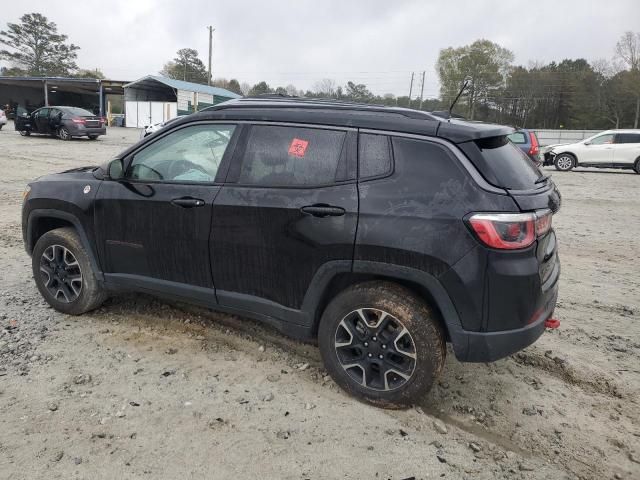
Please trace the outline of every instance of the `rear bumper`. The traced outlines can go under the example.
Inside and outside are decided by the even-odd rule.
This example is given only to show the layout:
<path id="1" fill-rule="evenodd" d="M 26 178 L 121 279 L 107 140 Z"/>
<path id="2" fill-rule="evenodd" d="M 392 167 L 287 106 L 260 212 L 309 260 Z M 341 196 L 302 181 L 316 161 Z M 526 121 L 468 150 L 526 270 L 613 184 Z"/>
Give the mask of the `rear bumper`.
<path id="1" fill-rule="evenodd" d="M 82 125 L 75 125 L 69 128 L 71 136 L 78 136 L 99 135 L 106 135 L 106 127 L 86 127 Z"/>
<path id="2" fill-rule="evenodd" d="M 556 304 L 558 292 L 558 281 L 544 295 L 544 307 L 531 323 L 521 328 L 511 330 L 490 332 L 479 332 L 459 331 L 452 340 L 454 350 L 456 357 L 459 361 L 472 362 L 491 362 L 511 355 L 531 345 L 541 336 L 545 329 L 545 321 L 552 317 Z"/>

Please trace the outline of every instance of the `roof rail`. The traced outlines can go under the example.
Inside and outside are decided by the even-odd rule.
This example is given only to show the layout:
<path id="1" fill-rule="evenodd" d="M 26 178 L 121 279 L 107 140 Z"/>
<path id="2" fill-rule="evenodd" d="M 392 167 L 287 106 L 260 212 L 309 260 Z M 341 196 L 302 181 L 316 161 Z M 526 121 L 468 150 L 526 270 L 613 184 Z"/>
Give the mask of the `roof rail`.
<path id="1" fill-rule="evenodd" d="M 369 104 L 345 101 L 338 99 L 310 98 L 296 97 L 279 94 L 266 94 L 257 96 L 235 99 L 213 106 L 205 108 L 209 111 L 238 108 L 258 108 L 262 107 L 273 108 L 289 108 L 293 106 L 300 106 L 312 109 L 327 109 L 346 110 L 392 114 L 401 115 L 413 119 L 441 121 L 442 119 L 428 112 L 399 107 L 392 107 L 376 104 Z"/>

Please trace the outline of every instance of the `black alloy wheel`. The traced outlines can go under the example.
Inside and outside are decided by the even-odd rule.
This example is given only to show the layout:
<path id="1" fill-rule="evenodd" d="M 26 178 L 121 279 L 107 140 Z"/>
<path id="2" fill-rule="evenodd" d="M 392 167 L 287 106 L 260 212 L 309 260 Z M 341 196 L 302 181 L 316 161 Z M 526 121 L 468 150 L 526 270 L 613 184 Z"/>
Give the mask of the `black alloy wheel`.
<path id="1" fill-rule="evenodd" d="M 411 335 L 402 322 L 389 313 L 375 308 L 361 308 L 348 313 L 338 325 L 335 335 L 335 348 L 338 359 L 342 367 L 352 379 L 367 388 L 380 391 L 389 391 L 402 387 L 411 377 L 415 371 L 417 359 L 415 343 Z"/>
<path id="2" fill-rule="evenodd" d="M 82 292 L 83 280 L 82 271 L 79 263 L 73 253 L 65 247 L 60 245 L 52 245 L 45 249 L 40 258 L 40 271 L 44 287 L 48 290 L 52 297 L 61 302 L 66 303 L 70 303 L 76 300 Z"/>

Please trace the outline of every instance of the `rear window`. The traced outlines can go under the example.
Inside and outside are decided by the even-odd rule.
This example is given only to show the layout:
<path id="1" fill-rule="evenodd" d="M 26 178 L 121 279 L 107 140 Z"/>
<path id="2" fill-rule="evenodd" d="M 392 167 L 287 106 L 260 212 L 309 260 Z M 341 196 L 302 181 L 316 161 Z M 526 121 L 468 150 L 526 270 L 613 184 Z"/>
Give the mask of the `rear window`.
<path id="1" fill-rule="evenodd" d="M 94 114 L 93 113 L 81 108 L 73 107 L 66 107 L 62 109 L 60 110 L 62 110 L 66 113 L 77 116 L 94 116 Z"/>
<path id="2" fill-rule="evenodd" d="M 505 136 L 500 136 L 476 140 L 475 142 L 481 153 L 483 161 L 484 167 L 477 165 L 481 170 L 488 169 L 485 176 L 492 177 L 497 181 L 498 186 L 509 189 L 520 190 L 526 190 L 544 186 L 535 184 L 536 180 L 541 177 L 541 172 L 528 157 Z"/>
<path id="3" fill-rule="evenodd" d="M 527 140 L 525 134 L 522 132 L 515 132 L 515 133 L 508 135 L 509 140 L 514 143 L 517 144 L 526 144 Z"/>

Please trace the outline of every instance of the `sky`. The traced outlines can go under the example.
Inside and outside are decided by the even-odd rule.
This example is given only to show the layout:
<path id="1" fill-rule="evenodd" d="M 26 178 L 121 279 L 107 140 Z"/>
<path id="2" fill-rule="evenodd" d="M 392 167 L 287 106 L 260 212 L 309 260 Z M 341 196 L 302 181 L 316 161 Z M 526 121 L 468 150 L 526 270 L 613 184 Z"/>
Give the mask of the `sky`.
<path id="1" fill-rule="evenodd" d="M 421 72 L 426 71 L 424 98 L 438 97 L 438 85 L 435 64 L 440 48 L 464 46 L 481 37 L 512 50 L 518 65 L 582 57 L 591 60 L 613 57 L 616 42 L 624 31 L 640 31 L 640 0 L 538 0 L 534 1 L 502 0 L 392 0 L 318 0 L 278 1 L 250 0 L 222 1 L 200 0 L 88 0 L 61 8 L 57 2 L 34 0 L 17 1 L 1 0 L 0 30 L 26 13 L 39 12 L 57 24 L 59 31 L 80 47 L 77 62 L 81 68 L 99 68 L 110 79 L 133 80 L 149 74 L 157 74 L 179 48 L 196 48 L 206 66 L 208 51 L 208 25 L 214 26 L 213 77 L 233 78 L 252 84 L 265 79 L 272 87 L 290 84 L 307 90 L 322 78 L 334 79 L 339 86 L 351 81 L 365 84 L 376 94 L 408 95 L 412 71 L 416 73 L 412 97 L 419 94 Z"/>

